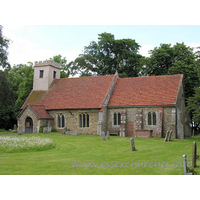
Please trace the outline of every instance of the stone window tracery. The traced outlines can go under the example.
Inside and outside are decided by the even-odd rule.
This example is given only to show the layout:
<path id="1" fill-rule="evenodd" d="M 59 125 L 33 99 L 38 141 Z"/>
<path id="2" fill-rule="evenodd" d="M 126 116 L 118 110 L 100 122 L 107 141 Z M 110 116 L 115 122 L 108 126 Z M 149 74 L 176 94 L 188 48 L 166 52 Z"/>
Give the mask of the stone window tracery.
<path id="1" fill-rule="evenodd" d="M 149 112 L 148 115 L 148 125 L 156 125 L 156 113 L 154 112 Z"/>
<path id="2" fill-rule="evenodd" d="M 80 114 L 79 115 L 79 127 L 82 128 L 89 127 L 89 114 L 86 114 L 82 113 Z"/>
<path id="3" fill-rule="evenodd" d="M 58 114 L 57 117 L 57 124 L 58 128 L 62 128 L 65 127 L 65 118 L 64 114 Z"/>
<path id="4" fill-rule="evenodd" d="M 112 124 L 116 125 L 120 125 L 121 123 L 121 113 L 114 113 L 114 119 L 113 117 L 114 122 L 113 120 L 114 123 Z"/>

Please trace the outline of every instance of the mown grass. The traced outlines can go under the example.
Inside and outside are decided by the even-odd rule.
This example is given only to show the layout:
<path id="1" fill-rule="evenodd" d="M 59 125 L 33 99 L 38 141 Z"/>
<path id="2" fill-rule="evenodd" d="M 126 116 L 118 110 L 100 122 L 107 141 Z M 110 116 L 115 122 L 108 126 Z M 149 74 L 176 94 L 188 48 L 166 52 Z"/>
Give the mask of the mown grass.
<path id="1" fill-rule="evenodd" d="M 187 154 L 188 161 L 192 161 L 192 144 L 195 140 L 197 144 L 197 154 L 200 154 L 198 147 L 200 144 L 200 137 L 191 138 L 187 138 L 183 140 L 173 139 L 169 142 L 164 142 L 164 138 L 152 138 L 148 139 L 140 138 L 134 138 L 136 147 L 136 151 L 132 152 L 130 149 L 130 138 L 128 137 L 123 138 L 118 136 L 113 136 L 108 140 L 102 141 L 101 136 L 83 135 L 74 136 L 68 135 L 63 135 L 60 133 L 49 133 L 47 134 L 24 134 L 23 136 L 29 137 L 36 136 L 52 139 L 56 145 L 56 148 L 50 149 L 45 151 L 10 153 L 0 153 L 0 174 L 46 174 L 71 175 L 82 174 L 80 175 L 89 174 L 107 174 L 112 175 L 124 174 L 131 175 L 135 174 L 142 175 L 154 174 L 158 175 L 171 174 L 183 175 L 183 167 L 179 165 L 176 166 L 178 162 L 182 163 L 182 158 L 183 154 Z M 90 162 L 98 165 L 96 167 L 92 166 L 82 167 L 80 165 L 84 163 Z M 194 170 L 200 175 L 200 162 L 197 160 L 197 168 Z M 132 162 L 136 162 L 137 166 L 130 166 Z M 78 166 L 78 161 L 80 166 L 76 167 L 75 161 Z"/>

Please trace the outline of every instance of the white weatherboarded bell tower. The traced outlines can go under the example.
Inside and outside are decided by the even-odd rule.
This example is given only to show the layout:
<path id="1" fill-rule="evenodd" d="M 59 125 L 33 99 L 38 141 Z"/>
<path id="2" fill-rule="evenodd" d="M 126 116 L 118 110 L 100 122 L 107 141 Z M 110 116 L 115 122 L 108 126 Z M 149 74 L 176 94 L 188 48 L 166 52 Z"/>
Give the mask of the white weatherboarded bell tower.
<path id="1" fill-rule="evenodd" d="M 48 90 L 49 88 L 49 87 L 54 79 L 59 79 L 60 77 L 60 64 L 57 63 L 52 61 L 43 61 L 45 62 L 40 61 L 39 62 L 35 62 L 34 71 L 33 89 L 34 90 L 36 91 L 41 90 Z"/>

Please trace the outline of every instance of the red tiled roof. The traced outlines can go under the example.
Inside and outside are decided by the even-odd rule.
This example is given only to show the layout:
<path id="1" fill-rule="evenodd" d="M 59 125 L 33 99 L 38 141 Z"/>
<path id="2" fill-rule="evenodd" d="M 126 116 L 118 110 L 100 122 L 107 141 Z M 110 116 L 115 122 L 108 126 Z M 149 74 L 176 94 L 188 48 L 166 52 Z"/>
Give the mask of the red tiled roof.
<path id="1" fill-rule="evenodd" d="M 39 118 L 44 119 L 53 119 L 53 117 L 45 110 L 45 106 L 43 105 L 29 105 L 34 111 Z"/>
<path id="2" fill-rule="evenodd" d="M 125 78 L 120 78 L 118 79 L 112 94 L 109 102 L 108 107 L 116 107 L 137 106 L 147 106 L 168 105 L 172 105 L 176 104 L 176 99 L 178 94 L 179 88 L 183 78 L 183 75 L 167 75 L 163 76 L 151 76 L 147 77 Z"/>
<path id="3" fill-rule="evenodd" d="M 111 75 L 107 76 L 88 77 L 72 78 L 68 78 L 56 79 L 52 84 L 50 89 L 38 103 L 39 104 L 45 105 L 45 109 L 47 110 L 58 109 L 84 109 L 97 108 L 101 108 L 108 93 L 112 83 L 116 77 L 116 75 Z"/>

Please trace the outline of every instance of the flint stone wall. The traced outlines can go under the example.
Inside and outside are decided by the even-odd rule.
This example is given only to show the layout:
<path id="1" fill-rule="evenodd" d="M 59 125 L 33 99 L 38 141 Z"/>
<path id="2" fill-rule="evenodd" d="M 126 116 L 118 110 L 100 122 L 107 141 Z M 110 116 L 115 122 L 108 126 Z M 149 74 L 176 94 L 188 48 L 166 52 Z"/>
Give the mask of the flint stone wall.
<path id="1" fill-rule="evenodd" d="M 62 132 L 63 130 L 63 128 L 58 128 L 58 125 L 57 114 L 63 114 L 65 117 L 65 127 L 71 131 L 78 131 L 78 134 L 87 134 L 96 135 L 97 133 L 98 112 L 98 110 L 96 109 L 89 109 L 87 110 L 59 110 L 49 111 L 50 114 L 54 117 L 53 126 L 54 127 L 58 130 L 56 131 Z M 81 114 L 89 114 L 89 127 L 80 128 L 79 125 L 79 115 Z"/>

